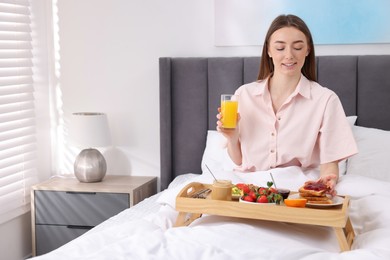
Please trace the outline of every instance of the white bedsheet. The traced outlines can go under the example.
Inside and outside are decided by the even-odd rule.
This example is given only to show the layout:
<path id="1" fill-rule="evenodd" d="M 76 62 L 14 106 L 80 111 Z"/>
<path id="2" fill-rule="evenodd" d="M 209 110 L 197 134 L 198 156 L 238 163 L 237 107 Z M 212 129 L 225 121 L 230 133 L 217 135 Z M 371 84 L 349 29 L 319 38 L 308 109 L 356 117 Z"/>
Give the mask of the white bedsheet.
<path id="1" fill-rule="evenodd" d="M 184 185 L 192 181 L 211 183 L 212 177 L 207 173 L 187 180 L 115 216 L 78 238 L 52 252 L 33 259 L 37 260 L 54 259 L 224 259 L 336 259 L 390 259 L 390 183 L 353 175 L 342 176 L 337 187 L 338 194 L 351 195 L 350 216 L 356 235 L 351 251 L 341 253 L 334 231 L 330 228 L 317 226 L 240 219 L 225 217 L 204 215 L 187 227 L 172 228 L 178 213 L 173 209 L 176 195 Z M 295 190 L 306 180 L 313 177 L 313 173 L 308 172 L 303 173 L 296 167 L 272 170 L 275 180 L 279 186 Z M 262 172 L 250 173 L 216 172 L 218 178 L 232 179 L 233 183 L 244 182 L 263 185 L 270 180 L 269 174 Z"/>

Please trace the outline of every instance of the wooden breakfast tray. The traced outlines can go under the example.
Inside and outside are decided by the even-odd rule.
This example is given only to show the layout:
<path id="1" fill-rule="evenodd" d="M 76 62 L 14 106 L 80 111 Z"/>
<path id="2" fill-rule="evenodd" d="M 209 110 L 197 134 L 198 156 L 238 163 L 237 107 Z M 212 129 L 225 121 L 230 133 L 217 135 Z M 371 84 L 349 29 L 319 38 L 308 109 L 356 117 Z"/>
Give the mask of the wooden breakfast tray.
<path id="1" fill-rule="evenodd" d="M 204 214 L 216 215 L 243 218 L 282 222 L 294 223 L 332 227 L 335 231 L 337 236 L 341 251 L 345 251 L 350 250 L 355 234 L 350 220 L 348 214 L 348 208 L 350 200 L 349 196 L 344 196 L 343 204 L 338 206 L 318 209 L 319 208 L 307 208 L 288 207 L 283 204 L 277 205 L 259 205 L 248 203 L 241 203 L 237 201 L 228 201 L 212 200 L 209 193 L 205 199 L 193 197 L 200 191 L 206 189 L 211 189 L 212 184 L 205 184 L 194 182 L 185 186 L 176 197 L 176 210 L 180 212 L 174 226 L 186 226 Z"/>

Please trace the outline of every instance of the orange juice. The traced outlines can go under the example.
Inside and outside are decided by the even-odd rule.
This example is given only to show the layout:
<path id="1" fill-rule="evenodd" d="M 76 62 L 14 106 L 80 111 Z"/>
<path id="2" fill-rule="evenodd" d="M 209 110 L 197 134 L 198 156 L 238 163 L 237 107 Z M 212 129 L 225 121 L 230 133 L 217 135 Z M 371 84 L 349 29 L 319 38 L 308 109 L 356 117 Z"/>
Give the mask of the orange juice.
<path id="1" fill-rule="evenodd" d="M 222 121 L 223 128 L 233 129 L 236 128 L 237 118 L 238 105 L 238 101 L 224 98 L 224 96 L 228 96 L 229 95 L 224 95 L 222 96 L 221 105 L 221 111 L 222 117 L 221 121 Z"/>

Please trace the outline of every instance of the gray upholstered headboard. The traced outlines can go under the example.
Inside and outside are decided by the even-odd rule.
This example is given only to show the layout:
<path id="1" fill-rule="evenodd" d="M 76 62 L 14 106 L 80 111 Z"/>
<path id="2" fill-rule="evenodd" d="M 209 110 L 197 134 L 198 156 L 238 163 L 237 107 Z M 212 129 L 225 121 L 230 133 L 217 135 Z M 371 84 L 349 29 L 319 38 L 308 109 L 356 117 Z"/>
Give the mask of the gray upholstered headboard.
<path id="1" fill-rule="evenodd" d="M 220 101 L 220 93 L 233 93 L 240 85 L 256 80 L 260 62 L 260 57 L 249 57 L 175 58 L 164 57 L 159 59 L 160 73 L 160 131 L 161 153 L 161 186 L 163 190 L 176 176 L 186 173 L 201 173 L 201 160 L 205 146 L 207 129 L 215 129 L 217 108 Z M 377 56 L 317 56 L 317 76 L 320 84 L 333 90 L 339 95 L 347 115 L 358 115 L 357 125 L 372 127 L 390 130 L 390 55 L 379 55 Z"/>

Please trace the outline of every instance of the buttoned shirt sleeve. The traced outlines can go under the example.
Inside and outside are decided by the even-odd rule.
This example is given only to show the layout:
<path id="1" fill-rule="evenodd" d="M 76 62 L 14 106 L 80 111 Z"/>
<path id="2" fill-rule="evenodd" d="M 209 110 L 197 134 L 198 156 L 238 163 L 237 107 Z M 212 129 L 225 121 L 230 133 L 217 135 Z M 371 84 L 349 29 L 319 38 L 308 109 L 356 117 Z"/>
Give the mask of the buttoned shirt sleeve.
<path id="1" fill-rule="evenodd" d="M 320 164 L 341 160 L 351 156 L 357 153 L 357 148 L 351 128 L 347 120 L 341 103 L 338 97 L 333 92 L 329 97 L 324 114 L 318 137 L 320 160 Z"/>

